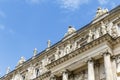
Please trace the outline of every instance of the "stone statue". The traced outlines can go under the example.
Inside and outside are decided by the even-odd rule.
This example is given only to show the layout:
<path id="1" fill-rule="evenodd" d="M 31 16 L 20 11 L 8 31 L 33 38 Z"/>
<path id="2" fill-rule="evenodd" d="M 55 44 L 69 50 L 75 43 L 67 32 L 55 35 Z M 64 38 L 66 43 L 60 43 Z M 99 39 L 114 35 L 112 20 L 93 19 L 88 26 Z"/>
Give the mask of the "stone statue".
<path id="1" fill-rule="evenodd" d="M 49 40 L 48 40 L 47 45 L 48 49 L 51 45 L 51 41 Z"/>
<path id="2" fill-rule="evenodd" d="M 113 38 L 114 37 L 118 37 L 119 35 L 118 27 L 117 24 L 114 24 L 112 28 L 111 27 L 112 33 Z"/>
<path id="3" fill-rule="evenodd" d="M 10 71 L 10 67 L 7 67 L 6 73 L 7 75 Z"/>
<path id="4" fill-rule="evenodd" d="M 107 33 L 111 35 L 111 31 L 112 33 L 111 28 L 113 27 L 113 23 L 112 22 L 108 22 L 107 27 Z"/>
<path id="5" fill-rule="evenodd" d="M 38 52 L 36 47 L 33 52 L 33 57 L 34 55 L 35 57 Z"/>
<path id="6" fill-rule="evenodd" d="M 55 59 L 56 60 L 60 57 L 59 50 L 59 49 L 60 48 L 56 47 Z"/>
<path id="7" fill-rule="evenodd" d="M 21 75 L 19 74 L 15 75 L 16 76 L 12 79 L 15 80 L 23 80 Z"/>
<path id="8" fill-rule="evenodd" d="M 94 39 L 95 39 L 99 38 L 100 34 L 99 33 L 99 29 L 96 29 L 95 33 L 94 34 Z"/>
<path id="9" fill-rule="evenodd" d="M 101 24 L 101 34 L 103 35 L 107 33 L 106 27 L 104 23 L 102 21 Z"/>
<path id="10" fill-rule="evenodd" d="M 75 32 L 76 30 L 74 27 L 70 26 L 69 25 L 67 33 L 65 33 L 65 37 L 66 36 Z"/>
<path id="11" fill-rule="evenodd" d="M 69 53 L 70 47 L 67 45 L 65 48 L 65 49 L 64 53 L 67 54 Z"/>
<path id="12" fill-rule="evenodd" d="M 35 78 L 36 76 L 35 70 L 33 66 L 30 66 L 28 69 L 27 76 L 27 80 L 30 80 Z"/>
<path id="13" fill-rule="evenodd" d="M 89 32 L 87 42 L 89 42 L 93 40 L 93 34 L 91 30 L 89 30 Z"/>
<path id="14" fill-rule="evenodd" d="M 18 61 L 18 65 L 20 65 L 26 61 L 24 57 L 20 57 L 22 58 Z"/>
<path id="15" fill-rule="evenodd" d="M 99 6 L 96 12 L 96 17 L 97 17 L 101 15 L 102 15 L 102 10 Z"/>
<path id="16" fill-rule="evenodd" d="M 108 9 L 103 9 L 100 7 L 99 6 L 96 12 L 96 18 L 106 13 L 108 13 Z"/>

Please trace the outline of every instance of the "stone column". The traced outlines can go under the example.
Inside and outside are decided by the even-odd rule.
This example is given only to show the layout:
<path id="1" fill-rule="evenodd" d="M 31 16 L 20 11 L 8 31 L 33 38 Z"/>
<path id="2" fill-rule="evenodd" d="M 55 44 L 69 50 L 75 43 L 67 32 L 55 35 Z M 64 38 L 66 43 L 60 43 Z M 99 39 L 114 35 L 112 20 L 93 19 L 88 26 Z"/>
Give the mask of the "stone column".
<path id="1" fill-rule="evenodd" d="M 100 71 L 99 68 L 100 70 L 100 65 L 99 61 L 96 61 L 95 66 L 95 80 L 100 80 Z"/>
<path id="2" fill-rule="evenodd" d="M 95 76 L 94 69 L 94 63 L 92 59 L 88 60 L 88 80 L 95 80 Z"/>
<path id="3" fill-rule="evenodd" d="M 104 64 L 105 68 L 106 80 L 114 80 L 113 77 L 113 73 L 111 64 L 111 60 L 110 56 L 111 54 L 107 52 L 103 54 L 104 58 Z"/>
<path id="4" fill-rule="evenodd" d="M 69 74 L 67 73 L 69 73 L 68 70 L 64 70 L 62 74 L 62 80 L 68 80 L 68 78 Z"/>
<path id="5" fill-rule="evenodd" d="M 116 57 L 114 55 L 112 58 L 112 65 L 113 75 L 113 79 L 116 80 L 117 80 L 117 70 L 116 61 Z"/>

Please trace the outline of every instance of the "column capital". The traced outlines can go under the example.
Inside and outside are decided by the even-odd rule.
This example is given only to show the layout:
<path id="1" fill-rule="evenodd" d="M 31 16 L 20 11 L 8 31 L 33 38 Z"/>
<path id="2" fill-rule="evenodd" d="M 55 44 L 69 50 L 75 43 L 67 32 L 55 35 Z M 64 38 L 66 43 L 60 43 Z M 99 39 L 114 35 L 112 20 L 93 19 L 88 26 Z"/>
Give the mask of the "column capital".
<path id="1" fill-rule="evenodd" d="M 109 52 L 104 52 L 103 51 L 102 56 L 111 55 L 109 56 L 113 55 Z"/>
<path id="2" fill-rule="evenodd" d="M 114 55 L 110 58 L 115 59 L 117 59 L 117 57 L 118 56 Z"/>
<path id="3" fill-rule="evenodd" d="M 94 60 L 91 56 L 87 61 L 87 63 L 90 62 L 94 62 Z"/>
<path id="4" fill-rule="evenodd" d="M 65 69 L 61 72 L 64 73 L 68 73 L 71 72 L 67 69 Z"/>

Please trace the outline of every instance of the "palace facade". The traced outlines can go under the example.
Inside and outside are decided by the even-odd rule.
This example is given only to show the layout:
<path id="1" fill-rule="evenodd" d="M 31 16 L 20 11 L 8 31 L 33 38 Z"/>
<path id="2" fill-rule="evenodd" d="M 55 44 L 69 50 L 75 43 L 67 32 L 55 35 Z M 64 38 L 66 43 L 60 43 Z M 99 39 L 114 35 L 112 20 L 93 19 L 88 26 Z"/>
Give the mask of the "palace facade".
<path id="1" fill-rule="evenodd" d="M 71 26 L 69 26 L 68 30 L 63 39 L 51 46 L 51 43 L 49 39 L 48 42 L 48 48 L 43 51 L 37 54 L 37 49 L 35 49 L 33 53 L 34 53 L 33 57 L 26 61 L 22 56 L 18 63 L 18 64 L 14 70 L 10 72 L 8 67 L 7 73 L 4 76 L 0 78 L 0 80 L 120 80 L 120 6 L 118 6 L 110 11 L 106 9 L 104 9 L 98 8 L 95 18 L 90 23 L 78 30 Z"/>

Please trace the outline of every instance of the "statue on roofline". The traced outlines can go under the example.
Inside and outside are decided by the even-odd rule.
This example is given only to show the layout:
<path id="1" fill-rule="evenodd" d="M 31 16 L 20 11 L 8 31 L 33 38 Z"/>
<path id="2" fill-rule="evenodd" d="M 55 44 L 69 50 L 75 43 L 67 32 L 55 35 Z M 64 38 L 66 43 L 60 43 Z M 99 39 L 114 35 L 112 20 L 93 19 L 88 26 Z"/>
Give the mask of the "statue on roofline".
<path id="1" fill-rule="evenodd" d="M 35 57 L 38 52 L 36 47 L 33 52 L 33 57 L 34 55 Z"/>
<path id="2" fill-rule="evenodd" d="M 67 34 L 66 32 L 64 36 L 66 36 L 75 32 L 76 30 L 74 27 L 70 26 L 68 28 Z"/>
<path id="3" fill-rule="evenodd" d="M 18 62 L 18 65 L 20 65 L 26 61 L 24 57 L 22 56 Z"/>
<path id="4" fill-rule="evenodd" d="M 7 75 L 10 71 L 10 67 L 7 67 L 6 73 Z"/>
<path id="5" fill-rule="evenodd" d="M 98 7 L 98 9 L 97 9 L 95 18 L 96 18 L 106 13 L 108 13 L 108 9 L 107 8 L 105 9 L 100 8 L 102 7 Z"/>

